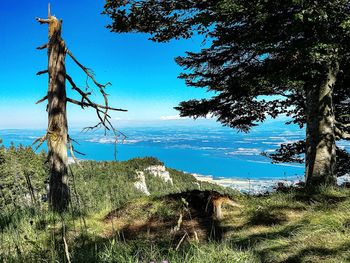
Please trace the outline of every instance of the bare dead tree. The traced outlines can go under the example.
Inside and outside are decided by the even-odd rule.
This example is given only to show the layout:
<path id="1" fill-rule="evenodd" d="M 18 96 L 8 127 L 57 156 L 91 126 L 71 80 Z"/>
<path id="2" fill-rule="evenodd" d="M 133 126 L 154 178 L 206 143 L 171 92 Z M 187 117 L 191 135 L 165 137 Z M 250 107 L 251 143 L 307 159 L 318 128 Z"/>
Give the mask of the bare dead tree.
<path id="1" fill-rule="evenodd" d="M 46 140 L 48 147 L 48 160 L 50 168 L 49 197 L 49 203 L 52 210 L 61 212 L 67 209 L 69 201 L 70 194 L 67 182 L 68 164 L 67 143 L 74 157 L 72 142 L 68 134 L 67 114 L 66 109 L 67 102 L 78 105 L 83 109 L 88 108 L 94 109 L 99 120 L 97 124 L 85 129 L 94 129 L 102 127 L 106 130 L 112 130 L 116 135 L 116 131 L 111 122 L 109 111 L 125 111 L 127 110 L 110 107 L 105 89 L 111 83 L 102 84 L 96 81 L 93 71 L 80 63 L 67 48 L 61 36 L 62 24 L 62 20 L 58 20 L 55 16 L 50 15 L 50 5 L 48 6 L 48 19 L 35 18 L 41 24 L 48 24 L 49 30 L 48 36 L 49 42 L 36 49 L 48 49 L 48 69 L 43 70 L 38 72 L 37 75 L 49 74 L 49 81 L 47 94 L 41 99 L 36 102 L 37 104 L 47 100 L 48 124 L 47 133 L 33 143 L 38 143 L 37 148 L 41 146 Z M 90 99 L 91 92 L 83 90 L 76 85 L 71 76 L 66 73 L 65 62 L 65 58 L 67 54 L 83 71 L 98 89 L 104 99 L 104 104 L 97 104 Z M 69 82 L 73 90 L 77 92 L 81 98 L 80 100 L 75 100 L 66 96 L 66 79 Z"/>

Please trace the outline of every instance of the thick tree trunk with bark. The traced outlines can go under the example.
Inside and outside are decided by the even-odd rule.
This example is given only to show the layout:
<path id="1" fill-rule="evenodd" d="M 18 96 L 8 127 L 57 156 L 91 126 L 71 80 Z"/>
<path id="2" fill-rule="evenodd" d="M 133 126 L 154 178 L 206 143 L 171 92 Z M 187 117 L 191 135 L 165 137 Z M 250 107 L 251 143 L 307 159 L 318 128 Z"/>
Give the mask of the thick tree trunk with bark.
<path id="1" fill-rule="evenodd" d="M 66 78 L 65 61 L 66 49 L 65 44 L 61 37 L 61 21 L 52 16 L 53 17 L 49 17 L 49 32 L 48 55 L 48 62 L 49 84 L 48 92 L 47 96 L 48 100 L 48 131 L 47 135 L 48 153 L 48 157 L 50 168 L 50 177 L 49 202 L 52 209 L 56 211 L 64 211 L 68 207 L 69 197 L 69 189 L 67 183 L 68 162 L 67 149 L 67 137 L 68 133 L 66 109 L 66 89 L 65 84 Z"/>
<path id="2" fill-rule="evenodd" d="M 339 69 L 338 63 L 330 67 L 321 86 L 317 86 L 309 87 L 307 91 L 307 118 L 306 141 L 306 169 L 305 173 L 307 186 L 328 185 L 332 185 L 336 183 L 335 164 L 336 166 L 335 122 L 334 109 L 332 97 L 333 89 Z"/>

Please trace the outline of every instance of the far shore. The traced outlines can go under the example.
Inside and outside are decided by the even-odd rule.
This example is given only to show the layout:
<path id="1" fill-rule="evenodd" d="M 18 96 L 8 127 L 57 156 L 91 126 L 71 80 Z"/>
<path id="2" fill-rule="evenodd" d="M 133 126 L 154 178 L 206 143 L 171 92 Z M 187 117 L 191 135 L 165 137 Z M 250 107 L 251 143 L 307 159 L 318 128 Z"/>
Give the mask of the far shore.
<path id="1" fill-rule="evenodd" d="M 196 174 L 191 174 L 199 181 L 207 182 L 220 185 L 225 187 L 229 187 L 237 190 L 243 193 L 256 194 L 260 194 L 268 192 L 273 192 L 278 184 L 281 183 L 286 186 L 292 186 L 304 181 L 302 177 L 298 177 L 287 179 L 255 179 L 233 178 L 215 178 L 212 176 Z M 340 185 L 347 182 L 350 183 L 350 174 L 343 176 L 338 178 L 337 184 Z"/>

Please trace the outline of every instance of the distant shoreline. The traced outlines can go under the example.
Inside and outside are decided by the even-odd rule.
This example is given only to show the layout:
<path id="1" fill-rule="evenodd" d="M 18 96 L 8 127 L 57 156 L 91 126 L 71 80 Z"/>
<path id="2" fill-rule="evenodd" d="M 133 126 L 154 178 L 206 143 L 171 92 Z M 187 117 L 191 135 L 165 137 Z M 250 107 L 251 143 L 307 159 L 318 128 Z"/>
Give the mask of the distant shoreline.
<path id="1" fill-rule="evenodd" d="M 220 186 L 229 187 L 237 190 L 243 193 L 255 194 L 259 194 L 267 192 L 273 192 L 274 188 L 278 183 L 282 183 L 286 185 L 294 185 L 301 181 L 301 180 L 297 178 L 293 179 L 251 179 L 229 178 L 215 178 L 212 176 L 208 176 L 197 174 L 192 174 L 198 181 L 207 182 L 220 185 Z"/>
<path id="2" fill-rule="evenodd" d="M 260 194 L 268 192 L 273 192 L 278 183 L 282 183 L 286 186 L 292 186 L 304 181 L 303 178 L 285 179 L 257 179 L 223 178 L 215 178 L 211 176 L 192 173 L 192 174 L 198 181 L 211 183 L 226 187 L 229 187 L 237 190 L 243 193 L 254 194 Z M 338 178 L 337 182 L 339 186 L 340 185 L 346 182 L 350 182 L 350 174 L 343 176 Z"/>

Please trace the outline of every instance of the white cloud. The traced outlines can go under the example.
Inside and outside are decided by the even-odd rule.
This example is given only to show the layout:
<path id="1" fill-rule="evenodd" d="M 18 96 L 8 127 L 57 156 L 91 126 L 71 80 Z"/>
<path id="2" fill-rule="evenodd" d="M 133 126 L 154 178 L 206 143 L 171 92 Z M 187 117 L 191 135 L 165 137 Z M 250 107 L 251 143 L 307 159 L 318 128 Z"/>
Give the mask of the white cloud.
<path id="1" fill-rule="evenodd" d="M 181 117 L 178 115 L 174 115 L 172 116 L 164 116 L 160 117 L 160 120 L 166 121 L 171 120 L 177 120 L 186 119 L 188 118 Z"/>

